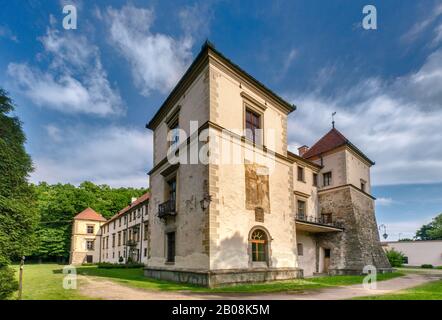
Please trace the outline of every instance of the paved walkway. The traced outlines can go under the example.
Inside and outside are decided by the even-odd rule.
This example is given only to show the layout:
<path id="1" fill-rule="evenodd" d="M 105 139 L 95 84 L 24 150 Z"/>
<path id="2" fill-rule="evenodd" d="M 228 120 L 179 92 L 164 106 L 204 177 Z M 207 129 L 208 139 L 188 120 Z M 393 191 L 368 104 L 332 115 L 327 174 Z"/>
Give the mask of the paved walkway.
<path id="1" fill-rule="evenodd" d="M 195 300 L 267 300 L 327 300 L 350 299 L 356 297 L 385 294 L 406 289 L 420 285 L 424 283 L 437 280 L 442 279 L 441 274 L 421 274 L 415 273 L 404 276 L 377 283 L 377 289 L 373 290 L 363 289 L 362 284 L 329 288 L 305 292 L 254 294 L 226 294 L 222 293 L 218 294 L 199 293 L 183 291 L 169 292 L 171 291 L 158 291 L 139 289 L 128 287 L 115 282 L 94 277 L 85 276 L 81 276 L 81 281 L 79 285 L 79 290 L 81 294 L 92 298 L 111 300 L 186 300 L 190 299 Z"/>

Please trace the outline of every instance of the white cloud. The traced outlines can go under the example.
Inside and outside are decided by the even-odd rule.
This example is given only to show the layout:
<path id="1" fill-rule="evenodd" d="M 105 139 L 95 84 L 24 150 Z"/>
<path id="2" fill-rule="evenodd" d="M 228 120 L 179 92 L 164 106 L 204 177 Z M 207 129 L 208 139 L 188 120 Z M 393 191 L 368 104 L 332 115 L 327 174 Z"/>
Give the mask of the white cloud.
<path id="1" fill-rule="evenodd" d="M 18 42 L 17 36 L 6 26 L 0 26 L 0 38 L 5 38 L 10 40 L 14 42 Z"/>
<path id="2" fill-rule="evenodd" d="M 425 17 L 414 24 L 409 31 L 408 31 L 401 37 L 402 41 L 408 42 L 412 42 L 413 41 L 421 34 L 431 26 L 438 18 L 438 17 L 442 15 L 442 4 L 439 3 L 429 10 L 430 13 Z"/>
<path id="3" fill-rule="evenodd" d="M 382 206 L 388 206 L 394 203 L 394 200 L 391 198 L 385 198 L 381 197 L 376 199 L 376 204 Z"/>
<path id="4" fill-rule="evenodd" d="M 320 138 L 320 134 L 328 131 L 331 126 L 331 113 L 337 111 L 337 127 L 343 134 L 378 164 L 372 170 L 373 176 L 372 183 L 376 185 L 389 184 L 442 182 L 442 149 L 440 145 L 442 134 L 440 127 L 442 116 L 441 100 L 442 96 L 442 49 L 430 55 L 421 68 L 414 73 L 390 83 L 374 78 L 356 84 L 352 87 L 331 97 L 322 95 L 320 91 L 306 94 L 292 94 L 292 100 L 300 107 L 289 119 L 289 140 L 292 151 L 302 144 L 311 145 Z"/>
<path id="5" fill-rule="evenodd" d="M 144 8 L 138 8 L 131 5 L 126 5 L 119 10 L 109 7 L 106 12 L 106 16 L 102 15 L 105 20 L 109 22 L 110 41 L 127 61 L 130 63 L 132 74 L 135 84 L 141 91 L 142 95 L 149 95 L 153 90 L 165 93 L 169 91 L 176 83 L 183 73 L 191 60 L 191 48 L 193 43 L 193 39 L 190 35 L 186 35 L 179 39 L 176 39 L 168 35 L 159 33 L 155 33 L 151 31 L 151 27 L 154 21 L 154 14 L 153 10 Z M 184 17 L 191 13 L 183 13 Z"/>
<path id="6" fill-rule="evenodd" d="M 48 136 L 52 141 L 57 142 L 61 142 L 62 140 L 61 131 L 56 125 L 52 124 L 49 124 L 44 127 L 46 131 Z"/>
<path id="7" fill-rule="evenodd" d="M 37 67 L 32 67 L 25 63 L 10 63 L 6 71 L 17 88 L 37 105 L 50 108 L 67 113 L 84 113 L 105 116 L 124 113 L 124 109 L 122 101 L 118 92 L 112 88 L 108 80 L 106 72 L 102 67 L 99 49 L 88 42 L 87 38 L 77 33 L 67 32 L 63 34 L 51 27 L 49 27 L 46 35 L 40 38 L 45 51 L 43 56 L 47 56 L 51 62 L 47 70 L 43 71 Z"/>
<path id="8" fill-rule="evenodd" d="M 83 126 L 75 126 L 62 129 L 58 128 L 53 130 L 53 126 L 49 126 L 48 132 L 54 131 L 58 138 L 62 139 L 63 143 L 44 145 L 38 156 L 32 156 L 36 170 L 31 176 L 31 181 L 35 183 L 42 181 L 50 183 L 56 183 L 60 182 L 78 184 L 86 180 L 99 184 L 108 184 L 115 187 L 122 186 L 147 187 L 148 183 L 147 169 L 151 165 L 152 143 L 151 132 L 124 127 L 112 126 L 99 128 Z"/>

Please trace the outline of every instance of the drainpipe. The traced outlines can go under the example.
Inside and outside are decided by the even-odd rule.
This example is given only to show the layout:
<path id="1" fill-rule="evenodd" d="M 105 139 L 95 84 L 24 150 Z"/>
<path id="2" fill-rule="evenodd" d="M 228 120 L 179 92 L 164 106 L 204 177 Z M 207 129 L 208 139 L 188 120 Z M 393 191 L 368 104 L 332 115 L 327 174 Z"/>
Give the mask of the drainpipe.
<path id="1" fill-rule="evenodd" d="M 143 236 L 143 225 L 144 213 L 142 209 L 141 211 L 141 216 L 140 233 L 140 248 L 139 257 L 139 262 L 141 263 L 142 250 Z M 143 209 L 143 206 L 142 207 Z"/>

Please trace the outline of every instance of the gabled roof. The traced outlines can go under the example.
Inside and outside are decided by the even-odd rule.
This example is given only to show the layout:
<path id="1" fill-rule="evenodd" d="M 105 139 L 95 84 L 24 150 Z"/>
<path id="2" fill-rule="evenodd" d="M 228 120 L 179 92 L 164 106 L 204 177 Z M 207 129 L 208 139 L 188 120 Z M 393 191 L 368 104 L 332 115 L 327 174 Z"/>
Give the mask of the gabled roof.
<path id="1" fill-rule="evenodd" d="M 354 145 L 340 132 L 335 128 L 333 128 L 326 134 L 309 149 L 303 156 L 303 158 L 308 159 L 312 158 L 316 156 L 319 156 L 325 153 L 333 150 L 337 148 L 345 145 L 349 147 L 368 162 L 372 165 L 376 164 L 371 160 L 361 151 Z"/>
<path id="2" fill-rule="evenodd" d="M 103 222 L 107 221 L 103 216 L 92 209 L 88 207 L 89 208 L 87 208 L 78 214 L 74 217 L 74 220 L 86 220 L 99 221 L 103 221 Z"/>
<path id="3" fill-rule="evenodd" d="M 127 212 L 131 209 L 142 203 L 146 201 L 150 198 L 150 192 L 147 192 L 138 198 L 132 203 L 127 206 L 121 210 L 116 214 L 109 219 L 106 223 L 107 224 L 121 216 Z"/>
<path id="4" fill-rule="evenodd" d="M 208 41 L 205 41 L 199 53 L 185 73 L 171 92 L 157 112 L 150 121 L 146 124 L 146 128 L 154 130 L 161 118 L 166 115 L 170 107 L 172 107 L 174 99 L 181 96 L 186 85 L 189 85 L 189 79 L 204 66 L 208 64 L 209 57 L 215 57 L 231 68 L 254 86 L 265 92 L 268 96 L 282 106 L 287 113 L 289 113 L 296 110 L 296 106 L 286 101 L 259 81 L 249 74 L 236 64 L 222 54 L 222 53 L 215 49 L 214 45 Z"/>

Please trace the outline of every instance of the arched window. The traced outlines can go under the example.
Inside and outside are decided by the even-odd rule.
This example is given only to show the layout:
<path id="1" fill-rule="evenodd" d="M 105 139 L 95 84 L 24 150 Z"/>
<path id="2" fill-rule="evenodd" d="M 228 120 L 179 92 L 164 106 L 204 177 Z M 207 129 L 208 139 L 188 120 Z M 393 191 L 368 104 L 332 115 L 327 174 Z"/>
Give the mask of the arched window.
<path id="1" fill-rule="evenodd" d="M 266 262 L 268 254 L 267 249 L 267 241 L 268 241 L 266 233 L 262 230 L 261 229 L 257 229 L 252 232 L 250 239 L 252 252 L 252 261 L 255 262 Z"/>

